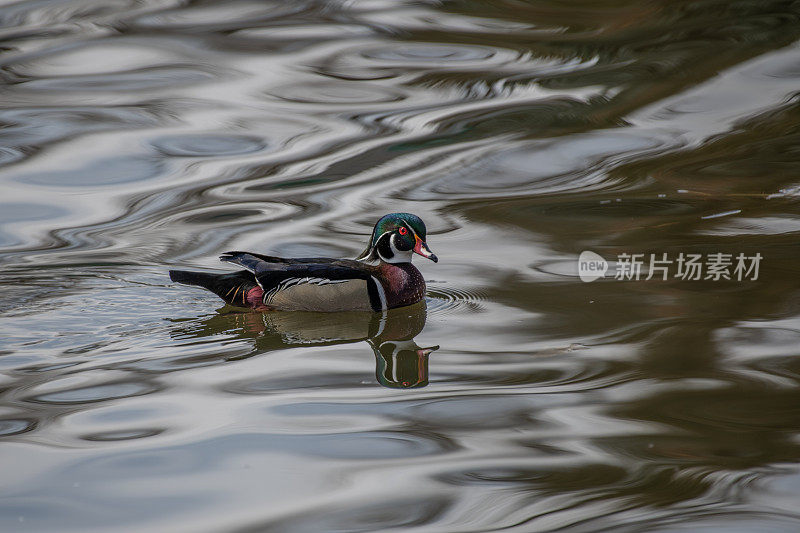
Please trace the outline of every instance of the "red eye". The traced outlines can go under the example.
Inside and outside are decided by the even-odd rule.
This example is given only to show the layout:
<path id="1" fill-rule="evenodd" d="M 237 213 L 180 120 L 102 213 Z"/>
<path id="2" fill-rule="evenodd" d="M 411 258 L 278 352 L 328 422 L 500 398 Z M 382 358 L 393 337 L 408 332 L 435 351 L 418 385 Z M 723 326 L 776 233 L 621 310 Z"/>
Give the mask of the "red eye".
<path id="1" fill-rule="evenodd" d="M 407 229 L 404 227 L 400 227 L 399 230 L 398 230 L 401 235 L 406 235 L 407 233 Z"/>

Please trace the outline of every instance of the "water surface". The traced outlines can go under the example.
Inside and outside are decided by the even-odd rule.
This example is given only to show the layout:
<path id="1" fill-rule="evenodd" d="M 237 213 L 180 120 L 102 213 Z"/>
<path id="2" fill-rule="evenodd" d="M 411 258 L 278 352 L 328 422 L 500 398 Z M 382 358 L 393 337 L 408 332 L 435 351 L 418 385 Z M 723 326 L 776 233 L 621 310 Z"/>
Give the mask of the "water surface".
<path id="1" fill-rule="evenodd" d="M 502 1 L 104 2 L 70 0 L 7 2 L 0 8 L 0 430 L 0 528 L 4 531 L 494 531 L 796 531 L 800 529 L 800 293 L 797 288 L 800 176 L 800 6 L 790 1 Z M 430 285 L 426 304 L 379 316 L 240 313 L 204 291 L 168 283 L 168 268 L 224 269 L 215 258 L 226 250 L 244 249 L 280 255 L 355 256 L 381 214 L 411 210 L 425 219 L 439 263 L 418 262 Z M 586 249 L 613 261 L 621 254 L 762 254 L 759 277 L 747 280 L 601 280 L 584 284 L 577 275 L 577 257 Z"/>

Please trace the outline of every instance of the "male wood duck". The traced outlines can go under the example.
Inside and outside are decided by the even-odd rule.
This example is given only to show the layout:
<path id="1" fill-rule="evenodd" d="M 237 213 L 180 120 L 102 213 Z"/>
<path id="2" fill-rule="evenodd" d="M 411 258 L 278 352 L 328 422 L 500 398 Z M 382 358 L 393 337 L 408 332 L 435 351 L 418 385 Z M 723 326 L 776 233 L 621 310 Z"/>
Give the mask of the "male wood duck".
<path id="1" fill-rule="evenodd" d="M 170 270 L 170 279 L 175 282 L 200 286 L 212 291 L 229 304 L 261 311 L 276 310 L 337 312 L 342 311 L 381 311 L 413 304 L 423 299 L 427 290 L 423 275 L 410 263 L 414 252 L 437 263 L 439 261 L 426 244 L 426 228 L 424 222 L 415 215 L 407 213 L 394 213 L 383 216 L 376 224 L 366 249 L 355 259 L 311 258 L 284 258 L 239 251 L 226 252 L 219 258 L 223 261 L 233 263 L 248 269 L 228 274 L 217 274 Z"/>

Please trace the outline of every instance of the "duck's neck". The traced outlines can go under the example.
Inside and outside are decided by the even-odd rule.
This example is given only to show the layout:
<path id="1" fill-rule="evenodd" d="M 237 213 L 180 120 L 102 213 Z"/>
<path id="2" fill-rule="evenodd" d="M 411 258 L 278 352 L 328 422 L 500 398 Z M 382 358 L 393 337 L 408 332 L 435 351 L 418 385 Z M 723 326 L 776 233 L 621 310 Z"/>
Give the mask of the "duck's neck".
<path id="1" fill-rule="evenodd" d="M 399 307 L 413 304 L 419 301 L 425 297 L 426 289 L 426 285 L 423 276 L 419 271 L 411 262 L 395 263 L 389 263 L 381 261 L 378 266 L 383 281 L 387 299 L 390 307 Z"/>

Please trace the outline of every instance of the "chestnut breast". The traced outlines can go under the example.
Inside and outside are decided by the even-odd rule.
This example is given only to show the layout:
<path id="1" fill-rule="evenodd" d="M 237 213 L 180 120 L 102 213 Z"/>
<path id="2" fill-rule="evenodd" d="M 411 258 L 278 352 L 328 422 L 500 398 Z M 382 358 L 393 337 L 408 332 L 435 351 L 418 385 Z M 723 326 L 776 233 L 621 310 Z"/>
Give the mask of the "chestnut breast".
<path id="1" fill-rule="evenodd" d="M 410 263 L 403 263 L 395 264 L 383 263 L 380 267 L 380 276 L 386 295 L 388 307 L 392 308 L 410 305 L 423 299 L 426 293 L 426 285 L 423 277 L 419 270 Z"/>

